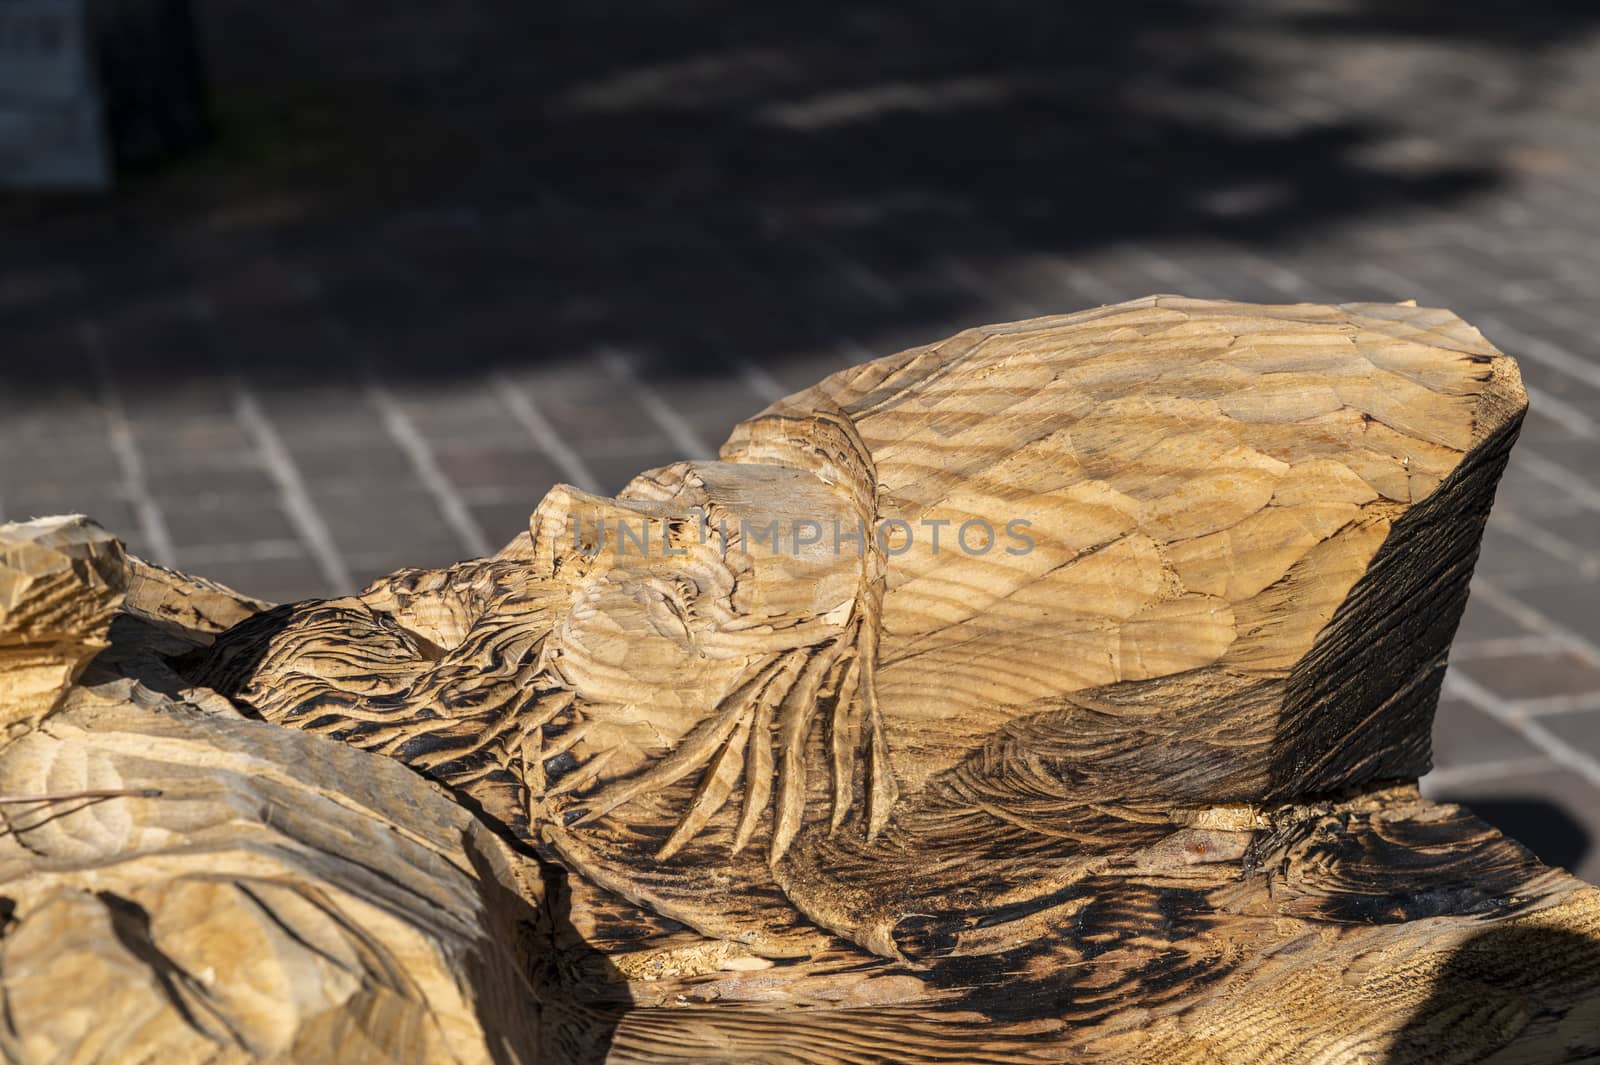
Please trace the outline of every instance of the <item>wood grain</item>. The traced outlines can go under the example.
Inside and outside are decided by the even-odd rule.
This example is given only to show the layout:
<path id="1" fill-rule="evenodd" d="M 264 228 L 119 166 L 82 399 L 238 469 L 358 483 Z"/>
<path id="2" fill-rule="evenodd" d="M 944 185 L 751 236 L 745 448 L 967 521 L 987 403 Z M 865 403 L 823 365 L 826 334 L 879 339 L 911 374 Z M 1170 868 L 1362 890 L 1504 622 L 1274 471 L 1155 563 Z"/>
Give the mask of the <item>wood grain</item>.
<path id="1" fill-rule="evenodd" d="M 26 648 L 27 670 L 0 663 L 0 705 L 24 725 L 0 753 L 0 787 L 160 788 L 162 798 L 83 800 L 102 814 L 63 836 L 75 873 L 26 837 L 66 830 L 23 824 L 12 878 L 58 895 L 87 871 L 114 865 L 126 906 L 73 896 L 8 931 L 5 950 L 73 929 L 85 957 L 150 975 L 128 1008 L 164 1018 L 151 1046 L 226 1045 L 247 1057 L 339 1061 L 354 1048 L 532 1061 L 1579 1062 L 1600 1052 L 1600 896 L 1457 808 L 1420 799 L 1433 711 L 1489 507 L 1526 404 L 1514 363 L 1452 314 L 1405 305 L 1261 306 L 1157 297 L 1088 312 L 979 329 L 838 373 L 737 426 L 718 459 L 646 471 L 612 499 L 557 485 L 534 510 L 528 531 L 494 557 L 394 574 L 351 596 L 274 606 L 131 559 L 92 524 L 58 524 L 41 560 L 13 563 L 47 532 L 25 525 L 0 531 L 0 562 L 29 575 L 0 618 L 0 648 Z M 162 965 L 212 940 L 200 928 L 261 928 L 223 851 L 273 852 L 271 879 L 346 916 L 300 936 L 317 957 L 365 945 L 360 964 L 248 963 L 219 946 L 217 1022 Z M 215 807 L 253 811 L 215 824 L 168 797 L 178 750 L 192 751 Z M 158 848 L 135 862 L 120 850 L 148 835 L 219 871 L 189 894 L 189 867 Z M 257 780 L 228 763 L 257 742 L 279 788 L 264 819 Z M 105 1036 L 86 1019 L 26 1061 Z M 22 1009 L 14 1032 L 55 1032 L 44 999 Z M 173 906 L 159 936 L 137 922 Z"/>

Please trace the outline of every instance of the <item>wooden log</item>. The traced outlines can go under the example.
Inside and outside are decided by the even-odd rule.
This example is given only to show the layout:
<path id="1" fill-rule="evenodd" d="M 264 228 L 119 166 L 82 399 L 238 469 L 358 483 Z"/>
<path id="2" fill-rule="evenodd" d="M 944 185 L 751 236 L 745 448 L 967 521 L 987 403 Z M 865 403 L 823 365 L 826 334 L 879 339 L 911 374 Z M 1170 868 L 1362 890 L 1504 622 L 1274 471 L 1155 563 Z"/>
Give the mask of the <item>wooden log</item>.
<path id="1" fill-rule="evenodd" d="M 0 787 L 161 790 L 163 798 L 82 799 L 201 861 L 309 817 L 328 821 L 270 848 L 295 891 L 336 895 L 398 995 L 380 1008 L 329 986 L 328 970 L 251 963 L 198 930 L 275 921 L 239 911 L 187 934 L 180 901 L 149 949 L 115 963 L 153 974 L 125 997 L 170 1045 L 226 1045 L 226 1026 L 253 1033 L 227 1052 L 331 1062 L 373 1045 L 399 1060 L 389 1024 L 439 1028 L 427 1052 L 531 1061 L 1579 1062 L 1600 1054 L 1600 896 L 1458 808 L 1418 796 L 1438 690 L 1491 500 L 1526 404 L 1514 364 L 1451 313 L 1398 305 L 1267 307 L 1157 297 L 1089 312 L 981 329 L 839 373 L 738 426 L 718 459 L 643 473 L 613 500 L 557 485 L 519 537 L 494 557 L 389 576 L 357 595 L 271 607 L 133 560 L 110 646 L 55 712 L 0 751 Z M 24 836 L 5 880 L 34 886 L 5 943 L 50 937 L 56 894 L 111 865 L 143 907 L 192 874 L 165 851 L 154 865 L 92 838 L 95 821 L 70 830 L 71 870 Z M 163 744 L 203 752 L 215 807 L 262 809 L 228 759 L 256 743 L 282 786 L 267 816 L 212 823 L 169 801 Z M 106 1029 L 86 1020 L 59 1037 L 47 999 L 8 1001 L 13 1032 L 86 1059 Z M 131 913 L 72 901 L 83 957 L 115 956 Z M 205 940 L 226 1025 L 206 1027 L 185 988 Z M 388 873 L 411 894 L 376 903 L 347 865 Z M 246 873 L 224 864 L 208 884 L 231 900 Z M 429 853 L 378 845 L 377 823 Z M 36 766 L 108 766 L 57 779 Z M 300 937 L 320 957 L 322 926 Z"/>

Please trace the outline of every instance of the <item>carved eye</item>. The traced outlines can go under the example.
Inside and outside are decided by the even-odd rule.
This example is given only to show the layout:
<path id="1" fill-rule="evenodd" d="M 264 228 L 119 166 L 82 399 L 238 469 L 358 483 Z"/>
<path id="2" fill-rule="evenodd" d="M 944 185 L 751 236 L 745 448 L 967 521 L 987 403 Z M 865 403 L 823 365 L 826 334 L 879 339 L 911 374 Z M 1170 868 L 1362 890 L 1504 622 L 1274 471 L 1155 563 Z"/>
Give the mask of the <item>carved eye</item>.
<path id="1" fill-rule="evenodd" d="M 676 640 L 687 646 L 693 645 L 694 639 L 689 606 L 698 595 L 699 589 L 693 581 L 682 575 L 665 578 L 652 578 L 638 583 L 633 589 L 633 599 L 643 606 L 655 630 L 660 634 Z"/>

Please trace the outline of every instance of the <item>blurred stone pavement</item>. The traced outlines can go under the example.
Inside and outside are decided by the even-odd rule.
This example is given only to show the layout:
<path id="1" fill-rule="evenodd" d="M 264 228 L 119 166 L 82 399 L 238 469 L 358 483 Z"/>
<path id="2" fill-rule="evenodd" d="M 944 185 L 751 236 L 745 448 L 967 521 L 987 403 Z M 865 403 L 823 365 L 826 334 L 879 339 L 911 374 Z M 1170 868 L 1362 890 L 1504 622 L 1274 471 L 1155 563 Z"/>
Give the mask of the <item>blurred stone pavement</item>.
<path id="1" fill-rule="evenodd" d="M 556 480 L 610 493 L 643 468 L 713 452 L 732 423 L 834 369 L 983 322 L 1065 311 L 1156 292 L 1273 302 L 1411 299 L 1455 309 L 1520 361 L 1534 406 L 1502 487 L 1439 715 L 1429 794 L 1466 801 L 1547 858 L 1600 879 L 1600 285 L 1600 4 L 1398 0 L 1072 6 L 1048 3 L 562 4 L 207 0 L 200 8 L 217 135 L 208 148 L 172 166 L 128 176 L 110 198 L 0 198 L 0 518 L 83 510 L 125 535 L 132 550 L 278 601 L 350 589 L 401 565 L 434 565 L 497 548 Z"/>

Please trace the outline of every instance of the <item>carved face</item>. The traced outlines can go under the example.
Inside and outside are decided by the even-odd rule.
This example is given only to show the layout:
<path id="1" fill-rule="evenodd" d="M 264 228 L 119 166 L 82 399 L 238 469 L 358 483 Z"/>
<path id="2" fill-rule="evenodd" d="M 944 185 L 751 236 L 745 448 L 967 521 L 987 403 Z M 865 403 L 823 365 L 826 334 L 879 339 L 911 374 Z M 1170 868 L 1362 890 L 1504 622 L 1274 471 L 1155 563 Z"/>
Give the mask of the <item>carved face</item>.
<path id="1" fill-rule="evenodd" d="M 764 463 L 682 464 L 644 475 L 613 501 L 562 487 L 548 495 L 530 521 L 535 574 L 567 586 L 571 603 L 546 642 L 541 662 L 551 678 L 573 692 L 584 731 L 571 772 L 590 776 L 600 792 L 584 800 L 591 816 L 599 816 L 641 792 L 709 766 L 742 764 L 752 745 L 771 747 L 786 712 L 809 719 L 823 683 L 862 685 L 859 673 L 849 674 L 864 616 L 870 551 L 851 497 L 806 470 Z M 751 811 L 766 803 L 746 785 Z M 679 827 L 695 824 L 692 812 Z"/>
<path id="2" fill-rule="evenodd" d="M 732 690 L 739 678 L 774 657 L 836 638 L 851 621 L 863 562 L 853 554 L 835 554 L 828 543 L 795 541 L 811 539 L 812 527 L 849 520 L 838 496 L 807 473 L 770 466 L 711 464 L 674 466 L 634 483 L 621 499 L 604 499 L 561 486 L 545 498 L 531 520 L 536 571 L 569 587 L 571 607 L 553 632 L 546 660 L 554 675 L 577 692 L 592 716 L 623 719 L 643 750 L 659 750 L 676 742 Z"/>

